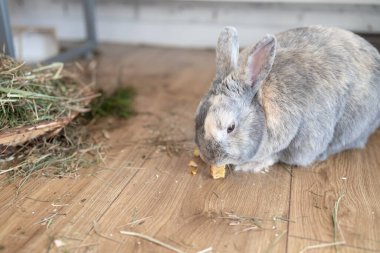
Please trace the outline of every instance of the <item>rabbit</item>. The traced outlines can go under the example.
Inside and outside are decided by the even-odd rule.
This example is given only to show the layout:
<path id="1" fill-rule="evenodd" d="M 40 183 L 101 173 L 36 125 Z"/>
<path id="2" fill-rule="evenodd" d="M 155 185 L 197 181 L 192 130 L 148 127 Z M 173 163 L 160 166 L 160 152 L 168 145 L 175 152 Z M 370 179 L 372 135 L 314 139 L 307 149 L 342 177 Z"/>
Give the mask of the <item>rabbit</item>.
<path id="1" fill-rule="evenodd" d="M 378 51 L 368 42 L 356 34 L 339 28 L 315 26 L 292 29 L 275 35 L 267 35 L 254 45 L 246 48 L 239 54 L 237 30 L 233 27 L 224 27 L 219 36 L 216 49 L 216 75 L 206 95 L 202 98 L 196 111 L 195 124 L 195 142 L 200 151 L 201 157 L 205 162 L 219 166 L 229 164 L 237 171 L 259 171 L 279 162 L 303 167 L 326 159 L 331 155 L 349 149 L 363 148 L 370 134 L 376 130 L 380 123 L 380 56 Z"/>

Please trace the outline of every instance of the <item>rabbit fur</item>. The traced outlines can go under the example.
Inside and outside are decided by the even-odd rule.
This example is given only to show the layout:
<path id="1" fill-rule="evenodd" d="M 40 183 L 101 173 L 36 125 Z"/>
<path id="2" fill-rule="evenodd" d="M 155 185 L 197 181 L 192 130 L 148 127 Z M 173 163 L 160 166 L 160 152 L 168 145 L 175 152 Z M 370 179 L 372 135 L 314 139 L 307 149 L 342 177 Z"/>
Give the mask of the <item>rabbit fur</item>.
<path id="1" fill-rule="evenodd" d="M 364 147 L 370 134 L 376 130 L 380 123 L 380 55 L 372 45 L 359 36 L 345 30 L 331 27 L 313 26 L 293 29 L 275 35 L 268 35 L 254 45 L 246 48 L 239 54 L 237 31 L 232 27 L 225 27 L 220 34 L 216 49 L 216 75 L 207 93 L 201 100 L 196 112 L 195 127 L 195 141 L 204 160 L 208 163 L 218 165 L 231 164 L 236 170 L 249 171 L 259 171 L 278 162 L 292 165 L 307 166 L 317 161 L 324 160 L 331 155 L 344 150 Z"/>

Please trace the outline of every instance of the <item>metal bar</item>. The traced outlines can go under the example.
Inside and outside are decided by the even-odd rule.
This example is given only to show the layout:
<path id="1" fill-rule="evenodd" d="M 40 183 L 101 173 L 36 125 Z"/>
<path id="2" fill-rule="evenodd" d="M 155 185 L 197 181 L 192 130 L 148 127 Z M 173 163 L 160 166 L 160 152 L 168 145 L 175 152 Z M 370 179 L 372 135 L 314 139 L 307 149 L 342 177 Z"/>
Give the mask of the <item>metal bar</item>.
<path id="1" fill-rule="evenodd" d="M 55 62 L 63 62 L 72 60 L 79 57 L 90 53 L 96 48 L 97 44 L 96 34 L 95 19 L 95 0 L 82 0 L 85 24 L 87 36 L 86 41 L 82 44 L 76 47 L 72 48 L 67 51 L 47 59 L 42 62 L 44 64 Z"/>
<path id="2" fill-rule="evenodd" d="M 95 42 L 88 41 L 76 47 L 70 49 L 62 53 L 47 59 L 42 62 L 44 64 L 48 64 L 54 62 L 64 62 L 72 60 L 90 53 L 96 46 Z"/>
<path id="3" fill-rule="evenodd" d="M 1 50 L 0 52 L 3 52 L 3 46 L 5 50 L 4 53 L 14 58 L 15 56 L 15 52 L 14 48 L 12 32 L 11 27 L 8 10 L 9 10 L 8 5 L 8 0 L 0 0 L 0 42 Z"/>
<path id="4" fill-rule="evenodd" d="M 83 3 L 83 8 L 85 20 L 86 30 L 87 36 L 87 40 L 92 42 L 97 43 L 96 33 L 95 22 L 95 0 L 83 0 L 82 5 Z"/>

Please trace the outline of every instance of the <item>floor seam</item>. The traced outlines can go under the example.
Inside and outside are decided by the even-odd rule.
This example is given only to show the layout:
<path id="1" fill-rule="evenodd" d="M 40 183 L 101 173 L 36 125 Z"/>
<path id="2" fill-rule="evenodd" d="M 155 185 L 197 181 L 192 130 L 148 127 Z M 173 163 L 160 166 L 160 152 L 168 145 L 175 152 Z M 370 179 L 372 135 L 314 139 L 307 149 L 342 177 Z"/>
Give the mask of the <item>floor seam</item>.
<path id="1" fill-rule="evenodd" d="M 290 179 L 289 196 L 288 213 L 288 219 L 290 219 L 291 206 L 292 194 L 293 175 L 293 169 L 291 166 L 290 171 Z M 288 253 L 288 246 L 289 236 L 289 232 L 290 222 L 288 222 L 287 225 L 287 230 L 286 247 L 286 251 L 284 252 Z"/>

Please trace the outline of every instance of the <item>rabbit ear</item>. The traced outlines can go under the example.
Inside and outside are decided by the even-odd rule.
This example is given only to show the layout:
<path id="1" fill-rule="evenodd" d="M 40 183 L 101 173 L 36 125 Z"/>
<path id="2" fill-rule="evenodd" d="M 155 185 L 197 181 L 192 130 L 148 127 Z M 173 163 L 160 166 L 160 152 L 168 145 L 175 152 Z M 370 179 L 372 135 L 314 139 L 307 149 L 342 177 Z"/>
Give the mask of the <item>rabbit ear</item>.
<path id="1" fill-rule="evenodd" d="M 238 65 L 239 49 L 237 30 L 233 27 L 224 27 L 219 36 L 217 45 L 216 50 L 216 79 L 221 80 L 225 78 L 232 71 L 236 69 Z"/>
<path id="2" fill-rule="evenodd" d="M 272 35 L 267 35 L 260 41 L 254 46 L 251 52 L 248 56 L 246 64 L 242 64 L 242 71 L 241 75 L 244 83 L 252 86 L 257 89 L 259 85 L 268 75 L 272 68 L 275 56 L 276 50 L 276 46 L 277 42 L 275 37 Z"/>

